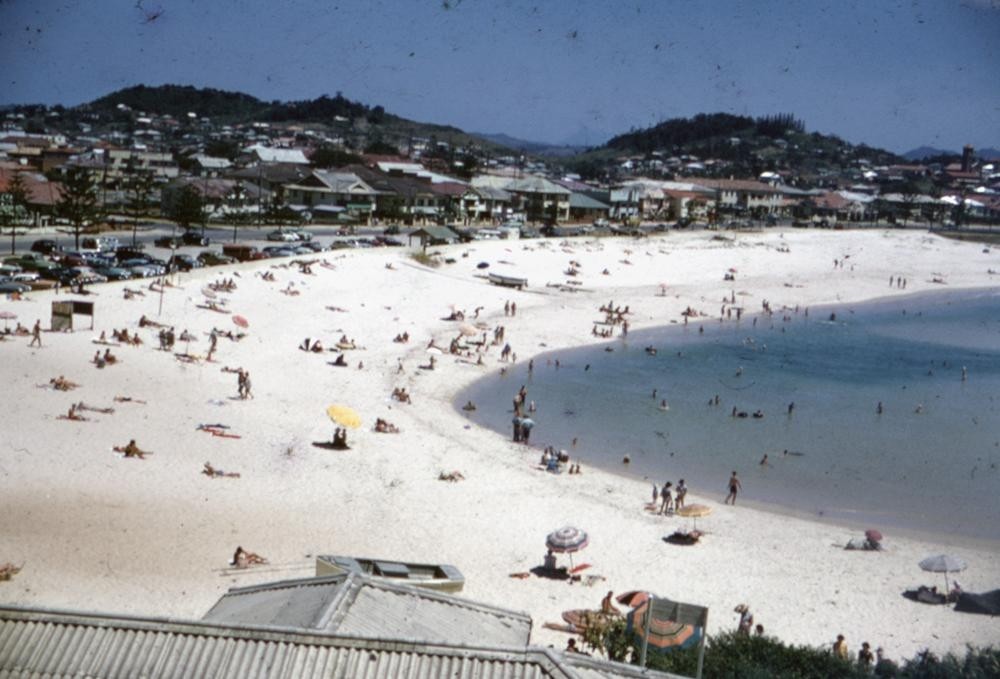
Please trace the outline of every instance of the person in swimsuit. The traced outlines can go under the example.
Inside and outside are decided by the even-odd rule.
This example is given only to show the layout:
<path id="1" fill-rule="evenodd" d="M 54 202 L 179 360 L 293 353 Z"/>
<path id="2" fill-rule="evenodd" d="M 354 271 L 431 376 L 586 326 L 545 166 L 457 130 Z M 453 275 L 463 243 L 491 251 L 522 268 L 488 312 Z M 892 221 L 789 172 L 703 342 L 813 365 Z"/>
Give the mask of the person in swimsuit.
<path id="1" fill-rule="evenodd" d="M 738 493 L 741 489 L 741 483 L 737 476 L 737 472 L 733 471 L 728 483 L 729 492 L 724 502 L 726 504 L 731 504 L 735 505 L 736 498 Z"/>

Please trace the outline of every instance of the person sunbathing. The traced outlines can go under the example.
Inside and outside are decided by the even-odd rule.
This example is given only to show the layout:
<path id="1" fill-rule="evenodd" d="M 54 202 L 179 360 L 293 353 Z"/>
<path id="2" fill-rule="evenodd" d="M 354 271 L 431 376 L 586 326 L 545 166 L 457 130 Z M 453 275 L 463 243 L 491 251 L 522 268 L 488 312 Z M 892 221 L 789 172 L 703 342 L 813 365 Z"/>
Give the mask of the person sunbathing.
<path id="1" fill-rule="evenodd" d="M 104 414 L 113 414 L 115 409 L 111 408 L 101 408 L 90 406 L 85 403 L 81 401 L 74 406 L 77 411 L 85 411 L 98 412 Z"/>
<path id="2" fill-rule="evenodd" d="M 210 462 L 205 462 L 204 467 L 201 473 L 211 478 L 221 477 L 236 478 L 240 477 L 240 473 L 228 473 L 213 467 Z"/>
<path id="3" fill-rule="evenodd" d="M 111 365 L 117 363 L 117 359 L 112 353 L 111 355 L 110 349 L 106 349 L 103 358 L 106 364 Z"/>
<path id="4" fill-rule="evenodd" d="M 230 565 L 236 568 L 243 569 L 253 565 L 267 564 L 269 562 L 266 559 L 255 553 L 246 551 L 240 546 L 238 546 L 230 563 Z"/>
<path id="5" fill-rule="evenodd" d="M 388 421 L 381 418 L 377 418 L 374 430 L 378 433 L 399 433 L 398 427 Z"/>
<path id="6" fill-rule="evenodd" d="M 57 418 L 61 419 L 77 421 L 88 421 L 88 419 L 78 414 L 77 409 L 78 411 L 77 405 L 73 403 L 70 407 L 66 415 L 62 415 Z"/>
<path id="7" fill-rule="evenodd" d="M 412 403 L 411 398 L 405 388 L 396 388 L 393 390 L 392 397 L 397 401 L 405 403 Z"/>
<path id="8" fill-rule="evenodd" d="M 133 439 L 125 446 L 116 446 L 113 448 L 114 452 L 122 452 L 125 458 L 132 458 L 145 459 L 145 455 L 151 455 L 151 452 L 141 450 L 137 445 L 135 440 Z"/>
<path id="9" fill-rule="evenodd" d="M 96 365 L 96 367 L 100 368 L 104 368 L 106 364 L 106 360 L 101 356 L 100 351 L 97 351 L 91 362 Z"/>
<path id="10" fill-rule="evenodd" d="M 340 353 L 337 357 L 331 364 L 337 367 L 347 367 L 347 363 L 344 354 Z"/>
<path id="11" fill-rule="evenodd" d="M 61 391 L 68 391 L 79 387 L 80 385 L 71 381 L 67 380 L 61 375 L 59 377 L 50 379 L 50 383 L 54 389 Z"/>
<path id="12" fill-rule="evenodd" d="M 440 473 L 438 479 L 444 481 L 453 482 L 457 482 L 465 479 L 464 475 L 458 470 L 456 470 L 447 473 L 443 472 Z"/>

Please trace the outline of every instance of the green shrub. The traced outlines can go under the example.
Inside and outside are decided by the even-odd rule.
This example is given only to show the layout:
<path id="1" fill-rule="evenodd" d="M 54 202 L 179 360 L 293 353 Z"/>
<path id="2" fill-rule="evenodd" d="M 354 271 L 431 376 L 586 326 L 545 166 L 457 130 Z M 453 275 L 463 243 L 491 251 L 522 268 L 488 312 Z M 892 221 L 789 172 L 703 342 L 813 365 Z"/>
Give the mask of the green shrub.
<path id="1" fill-rule="evenodd" d="M 418 263 L 431 268 L 436 268 L 440 265 L 440 261 L 435 257 L 422 252 L 418 252 L 411 254 L 411 258 Z"/>
<path id="2" fill-rule="evenodd" d="M 901 679 L 949 679 L 960 676 L 964 679 L 989 679 L 1000 677 L 1000 648 L 993 647 L 979 648 L 968 646 L 964 656 L 957 656 L 950 653 L 941 659 L 926 651 L 905 662 L 901 669 L 891 668 L 895 673 L 877 671 L 876 674 L 883 677 L 897 677 Z"/>
<path id="3" fill-rule="evenodd" d="M 899 665 L 887 659 L 879 663 L 871 674 L 853 662 L 839 659 L 828 649 L 786 644 L 775 637 L 742 635 L 730 630 L 708 638 L 704 654 L 703 677 L 709 679 L 856 679 L 875 676 L 880 679 L 992 679 L 1000 677 L 1000 647 L 979 648 L 968 646 L 964 656 L 949 654 L 941 658 L 925 651 Z M 582 636 L 586 647 L 612 660 L 639 664 L 641 646 L 633 635 L 627 632 L 625 620 L 596 618 Z M 698 648 L 690 648 L 661 654 L 650 649 L 647 655 L 647 667 L 693 678 L 697 672 Z"/>

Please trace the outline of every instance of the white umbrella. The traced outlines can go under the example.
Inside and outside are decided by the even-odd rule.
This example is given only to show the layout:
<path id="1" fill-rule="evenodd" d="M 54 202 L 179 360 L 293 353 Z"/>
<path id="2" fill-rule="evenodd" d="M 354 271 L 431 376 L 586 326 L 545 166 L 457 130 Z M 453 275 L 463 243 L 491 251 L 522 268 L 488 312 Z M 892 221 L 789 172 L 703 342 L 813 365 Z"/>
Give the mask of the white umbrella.
<path id="1" fill-rule="evenodd" d="M 962 558 L 947 554 L 941 554 L 925 558 L 919 564 L 920 568 L 929 572 L 939 572 L 944 574 L 946 586 L 945 592 L 949 592 L 947 575 L 950 571 L 951 573 L 964 571 L 967 567 L 967 563 Z"/>

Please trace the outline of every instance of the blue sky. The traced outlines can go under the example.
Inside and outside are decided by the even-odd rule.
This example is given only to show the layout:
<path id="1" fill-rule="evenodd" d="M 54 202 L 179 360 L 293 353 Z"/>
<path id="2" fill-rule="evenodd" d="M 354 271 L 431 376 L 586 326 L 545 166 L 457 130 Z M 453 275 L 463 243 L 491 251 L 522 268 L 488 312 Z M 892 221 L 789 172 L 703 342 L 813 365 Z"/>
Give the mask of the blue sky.
<path id="1" fill-rule="evenodd" d="M 455 125 L 469 131 L 500 132 L 532 140 L 600 143 L 608 135 L 648 126 L 666 118 L 718 111 L 755 115 L 789 111 L 805 121 L 808 129 L 901 152 L 922 144 L 946 148 L 1000 146 L 1000 0 L 732 2 L 505 0 L 351 0 L 120 0 L 0 0 L 0 103 L 78 104 L 130 85 L 174 83 L 243 91 L 264 99 L 302 99 L 337 93 L 412 119 Z"/>

